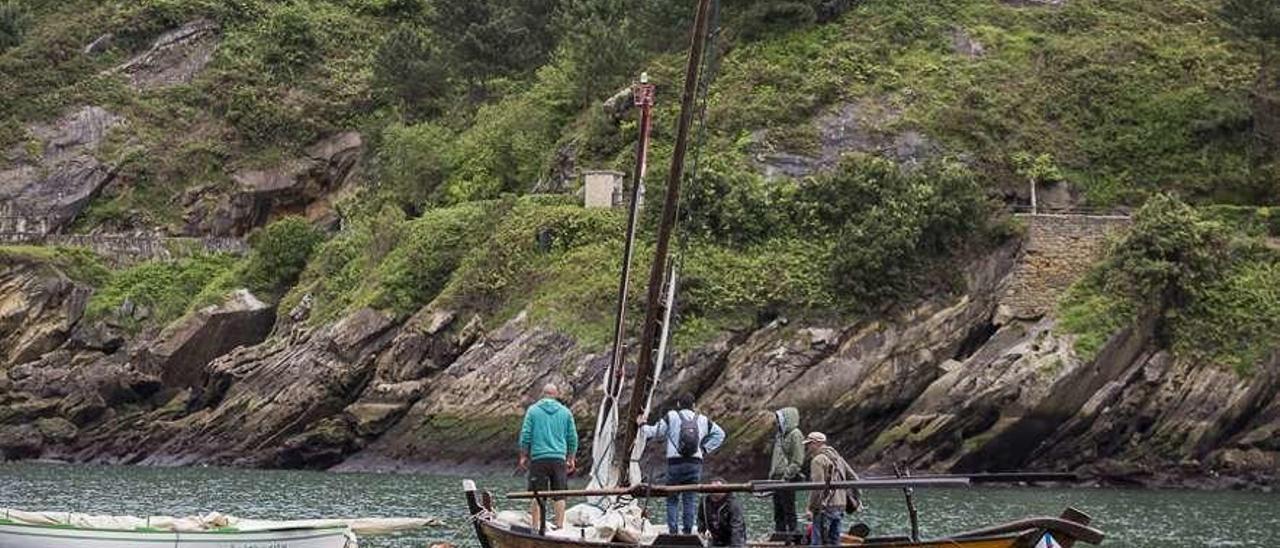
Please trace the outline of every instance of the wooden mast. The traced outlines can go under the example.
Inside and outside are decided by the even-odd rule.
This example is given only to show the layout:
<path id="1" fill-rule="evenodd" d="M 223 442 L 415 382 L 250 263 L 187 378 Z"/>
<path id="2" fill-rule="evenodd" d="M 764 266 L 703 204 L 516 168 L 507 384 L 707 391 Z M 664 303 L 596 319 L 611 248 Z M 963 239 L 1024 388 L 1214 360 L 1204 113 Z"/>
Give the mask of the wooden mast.
<path id="1" fill-rule="evenodd" d="M 653 377 L 654 363 L 654 347 L 659 330 L 662 302 L 661 295 L 667 270 L 667 261 L 670 243 L 676 220 L 681 181 L 684 175 L 684 161 L 687 148 L 707 31 L 711 0 L 698 0 L 692 33 L 675 144 L 668 176 L 662 213 L 648 285 L 645 317 L 642 330 L 636 378 L 627 413 L 621 420 L 624 427 L 621 448 L 628 452 L 634 443 L 638 429 L 636 418 L 643 413 L 647 394 L 655 381 Z"/>
<path id="2" fill-rule="evenodd" d="M 655 86 L 649 82 L 647 73 L 642 73 L 639 82 L 632 86 L 633 103 L 640 109 L 639 124 L 639 135 L 636 148 L 636 162 L 633 173 L 626 235 L 615 316 L 613 343 L 609 366 L 607 370 L 606 391 L 597 420 L 593 443 L 600 442 L 599 437 L 611 414 L 617 418 L 624 377 L 625 337 L 625 321 L 632 263 L 640 203 L 647 166 Z M 606 481 L 610 475 L 601 475 L 596 467 L 609 467 L 607 474 L 621 473 L 623 467 L 618 465 L 616 446 L 593 455 L 592 472 L 593 481 Z M 617 441 L 617 432 L 610 432 L 609 444 Z M 597 455 L 608 462 L 594 462 Z M 628 420 L 624 417 L 618 420 Z"/>

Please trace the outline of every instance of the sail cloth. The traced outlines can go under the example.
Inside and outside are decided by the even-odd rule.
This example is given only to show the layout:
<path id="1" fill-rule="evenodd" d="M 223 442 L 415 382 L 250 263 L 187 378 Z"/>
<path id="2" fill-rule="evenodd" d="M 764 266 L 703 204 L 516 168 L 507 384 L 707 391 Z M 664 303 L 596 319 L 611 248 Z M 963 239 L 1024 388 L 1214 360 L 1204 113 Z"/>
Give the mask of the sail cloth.
<path id="1" fill-rule="evenodd" d="M 592 455 L 591 474 L 587 489 L 604 489 L 617 487 L 620 474 L 614 450 L 618 424 L 618 408 L 621 383 L 617 383 L 617 391 L 611 393 L 609 383 L 615 372 L 611 369 L 606 373 L 605 392 L 598 415 L 592 443 Z M 603 509 L 613 503 L 612 497 L 595 497 L 588 500 L 593 504 Z"/>
<path id="2" fill-rule="evenodd" d="M 615 453 L 619 415 L 621 383 L 616 383 L 615 391 L 610 392 L 610 379 L 616 373 L 610 369 L 605 380 L 605 394 L 602 401 L 592 444 L 592 470 L 587 489 L 604 489 L 616 487 L 622 479 Z M 677 271 L 673 264 L 664 301 L 665 310 L 654 373 L 655 382 L 650 385 L 643 408 L 646 415 L 650 412 L 657 385 L 656 379 L 661 378 L 669 341 L 671 317 L 677 284 Z M 628 453 L 627 485 L 635 485 L 642 481 L 640 464 L 647 440 L 638 435 Z M 596 497 L 588 500 L 597 508 L 606 509 L 614 504 L 614 497 Z"/>
<path id="3" fill-rule="evenodd" d="M 664 302 L 665 307 L 659 346 L 653 374 L 654 381 L 650 386 L 646 396 L 645 404 L 643 409 L 646 416 L 650 413 L 657 385 L 664 369 L 667 352 L 674 299 L 677 290 L 678 274 L 674 264 L 668 277 L 669 281 Z M 628 473 L 629 485 L 636 485 L 642 482 L 643 478 L 640 464 L 647 442 L 645 438 L 638 435 L 634 441 L 629 456 Z"/>

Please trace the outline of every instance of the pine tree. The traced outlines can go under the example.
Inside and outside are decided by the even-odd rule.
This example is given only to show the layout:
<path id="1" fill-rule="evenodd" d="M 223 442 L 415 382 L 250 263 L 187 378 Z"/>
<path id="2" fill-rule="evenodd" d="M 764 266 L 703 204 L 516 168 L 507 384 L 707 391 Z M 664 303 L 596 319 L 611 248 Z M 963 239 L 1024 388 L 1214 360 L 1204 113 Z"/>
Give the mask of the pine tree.
<path id="1" fill-rule="evenodd" d="M 1275 0 L 1225 0 L 1222 9 L 1223 19 L 1230 25 L 1238 36 L 1258 49 L 1260 64 L 1253 102 L 1255 130 L 1259 138 L 1273 150 L 1280 150 L 1280 3 Z"/>
<path id="2" fill-rule="evenodd" d="M 15 0 L 0 2 L 0 52 L 3 52 L 20 44 L 31 23 L 31 18 L 28 12 Z"/>
<path id="3" fill-rule="evenodd" d="M 450 55 L 451 59 L 466 80 L 479 85 L 489 78 L 526 72 L 542 64 L 555 44 L 555 38 L 550 28 L 550 20 L 558 2 L 554 0 L 437 0 L 428 25 Z"/>
<path id="4" fill-rule="evenodd" d="M 639 71 L 639 51 L 633 21 L 628 15 L 628 3 L 624 0 L 563 0 L 556 16 L 556 25 L 562 40 L 556 54 L 569 75 L 583 104 L 601 100 Z"/>
<path id="5" fill-rule="evenodd" d="M 375 88 L 387 99 L 399 106 L 403 112 L 411 118 L 418 118 L 437 114 L 442 107 L 444 100 L 450 93 L 449 68 L 442 56 L 423 35 L 419 30 L 409 25 L 402 25 L 389 34 L 376 51 L 373 68 Z"/>

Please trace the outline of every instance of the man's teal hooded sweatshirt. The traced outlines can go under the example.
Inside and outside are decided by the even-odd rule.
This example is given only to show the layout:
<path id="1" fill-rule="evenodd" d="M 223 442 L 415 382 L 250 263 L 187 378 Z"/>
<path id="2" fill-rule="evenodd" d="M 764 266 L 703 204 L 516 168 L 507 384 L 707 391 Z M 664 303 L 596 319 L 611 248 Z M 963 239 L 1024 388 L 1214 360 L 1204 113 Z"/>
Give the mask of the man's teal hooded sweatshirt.
<path id="1" fill-rule="evenodd" d="M 565 460 L 567 455 L 576 453 L 578 446 L 578 437 L 574 419 L 569 409 L 553 398 L 545 398 L 527 408 L 519 439 L 520 448 L 529 454 L 532 460 L 547 459 Z"/>

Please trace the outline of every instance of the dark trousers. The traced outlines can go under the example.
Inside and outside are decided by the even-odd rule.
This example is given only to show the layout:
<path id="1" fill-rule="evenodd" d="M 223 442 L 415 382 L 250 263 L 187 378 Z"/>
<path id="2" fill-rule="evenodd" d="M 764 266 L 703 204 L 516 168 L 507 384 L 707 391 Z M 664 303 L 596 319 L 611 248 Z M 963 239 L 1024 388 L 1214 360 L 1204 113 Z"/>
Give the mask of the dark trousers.
<path id="1" fill-rule="evenodd" d="M 773 508 L 774 530 L 777 532 L 794 532 L 798 530 L 798 524 L 795 499 L 795 491 L 775 491 L 772 495 Z"/>

